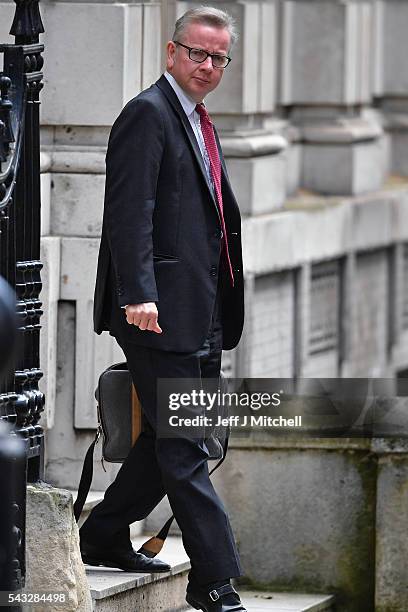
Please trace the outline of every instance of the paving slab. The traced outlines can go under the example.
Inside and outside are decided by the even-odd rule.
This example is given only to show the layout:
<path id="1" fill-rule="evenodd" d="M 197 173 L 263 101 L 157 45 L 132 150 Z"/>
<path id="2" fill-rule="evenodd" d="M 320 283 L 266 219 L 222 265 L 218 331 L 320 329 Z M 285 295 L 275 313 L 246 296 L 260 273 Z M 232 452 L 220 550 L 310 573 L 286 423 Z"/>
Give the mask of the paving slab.
<path id="1" fill-rule="evenodd" d="M 282 592 L 283 593 L 268 592 L 244 591 L 240 590 L 241 600 L 249 612 L 321 612 L 325 611 L 330 612 L 334 603 L 334 596 L 330 595 L 309 594 Z M 193 612 L 193 608 L 188 610 Z"/>

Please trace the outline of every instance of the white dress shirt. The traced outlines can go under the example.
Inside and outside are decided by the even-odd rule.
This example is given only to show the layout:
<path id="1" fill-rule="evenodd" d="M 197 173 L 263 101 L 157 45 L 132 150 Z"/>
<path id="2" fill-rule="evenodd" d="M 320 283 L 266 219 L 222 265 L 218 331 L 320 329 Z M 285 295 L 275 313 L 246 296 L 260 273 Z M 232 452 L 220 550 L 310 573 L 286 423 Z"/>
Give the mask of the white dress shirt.
<path id="1" fill-rule="evenodd" d="M 199 146 L 204 163 L 208 179 L 213 191 L 213 195 L 215 195 L 214 188 L 210 166 L 210 162 L 204 140 L 201 128 L 200 116 L 195 109 L 197 103 L 189 97 L 186 93 L 180 86 L 171 74 L 165 71 L 164 75 L 172 87 L 177 96 L 184 111 L 190 123 Z"/>

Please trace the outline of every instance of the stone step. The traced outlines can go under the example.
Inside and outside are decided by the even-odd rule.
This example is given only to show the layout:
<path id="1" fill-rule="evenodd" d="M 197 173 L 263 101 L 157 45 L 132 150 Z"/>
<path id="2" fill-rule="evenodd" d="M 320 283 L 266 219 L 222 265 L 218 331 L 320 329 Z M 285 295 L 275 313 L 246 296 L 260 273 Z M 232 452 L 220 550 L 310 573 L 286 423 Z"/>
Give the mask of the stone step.
<path id="1" fill-rule="evenodd" d="M 190 563 L 182 545 L 181 538 L 169 535 L 159 557 L 171 565 L 171 572 L 164 574 L 146 574 L 124 572 L 119 569 L 85 566 L 92 599 L 94 612 L 154 612 L 158 611 L 171 612 L 186 610 L 188 606 L 185 601 L 185 593 L 187 582 L 187 575 L 190 568 Z M 132 539 L 133 547 L 137 550 L 147 538 L 147 536 L 139 536 Z"/>
<path id="2" fill-rule="evenodd" d="M 335 599 L 333 595 L 324 595 L 283 592 L 266 592 L 246 591 L 240 590 L 240 596 L 243 603 L 249 612 L 334 612 L 334 605 Z M 188 608 L 189 612 L 195 612 L 194 608 Z"/>
<path id="3" fill-rule="evenodd" d="M 169 536 L 159 557 L 172 565 L 170 574 L 133 574 L 111 569 L 85 566 L 95 612 L 173 612 L 187 610 L 194 611 L 185 603 L 185 592 L 190 564 L 179 537 Z M 334 612 L 335 599 L 333 595 L 281 592 L 265 592 L 240 590 L 241 599 L 249 612 Z M 145 537 L 139 537 L 132 540 L 136 550 L 143 542 Z"/>
<path id="4" fill-rule="evenodd" d="M 169 535 L 159 557 L 171 565 L 171 572 L 164 574 L 141 574 L 124 572 L 114 569 L 85 566 L 92 599 L 94 612 L 174 612 L 194 609 L 188 607 L 185 601 L 185 591 L 190 563 L 182 544 L 181 538 L 176 535 Z M 266 592 L 246 591 L 239 589 L 241 597 L 249 612 L 334 612 L 334 595 L 309 594 L 285 592 Z M 83 522 L 94 506 L 102 500 L 104 493 L 91 491 L 87 498 L 79 524 Z M 143 522 L 131 524 L 131 536 L 133 545 L 136 550 L 148 539 L 149 535 L 141 535 Z M 168 516 L 168 508 L 164 505 L 154 522 L 152 535 Z M 76 491 L 72 491 L 74 498 L 76 498 Z"/>

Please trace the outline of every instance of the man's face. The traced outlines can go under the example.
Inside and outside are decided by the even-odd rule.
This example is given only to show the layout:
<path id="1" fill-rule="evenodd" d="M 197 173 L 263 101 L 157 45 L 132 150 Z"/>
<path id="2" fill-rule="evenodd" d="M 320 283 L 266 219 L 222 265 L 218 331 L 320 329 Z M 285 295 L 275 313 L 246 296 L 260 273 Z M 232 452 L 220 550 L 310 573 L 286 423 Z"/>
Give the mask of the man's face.
<path id="1" fill-rule="evenodd" d="M 167 69 L 186 93 L 197 103 L 202 101 L 206 95 L 217 87 L 223 75 L 224 69 L 214 68 L 210 56 L 202 63 L 197 63 L 191 60 L 187 49 L 169 41 L 167 45 Z M 228 55 L 230 44 L 230 35 L 227 29 L 196 23 L 191 23 L 184 31 L 179 42 L 193 48 L 204 50 L 212 54 Z"/>

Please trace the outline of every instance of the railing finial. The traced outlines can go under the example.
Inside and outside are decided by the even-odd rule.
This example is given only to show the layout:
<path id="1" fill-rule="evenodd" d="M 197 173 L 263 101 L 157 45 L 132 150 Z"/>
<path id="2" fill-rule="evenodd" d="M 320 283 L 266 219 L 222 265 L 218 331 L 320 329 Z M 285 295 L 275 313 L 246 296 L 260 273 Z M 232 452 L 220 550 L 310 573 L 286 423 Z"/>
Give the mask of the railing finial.
<path id="1" fill-rule="evenodd" d="M 39 34 L 45 32 L 41 18 L 39 7 L 39 0 L 14 0 L 16 4 L 16 9 L 13 22 L 10 30 L 10 34 L 15 36 L 19 42 L 28 43 L 26 44 L 37 42 Z"/>

